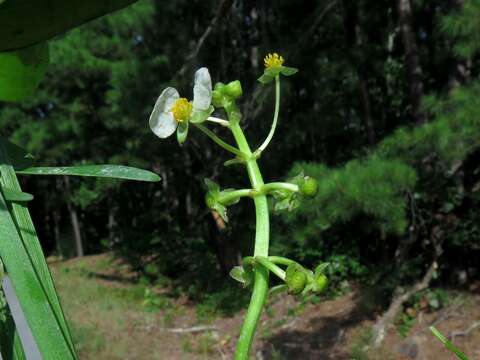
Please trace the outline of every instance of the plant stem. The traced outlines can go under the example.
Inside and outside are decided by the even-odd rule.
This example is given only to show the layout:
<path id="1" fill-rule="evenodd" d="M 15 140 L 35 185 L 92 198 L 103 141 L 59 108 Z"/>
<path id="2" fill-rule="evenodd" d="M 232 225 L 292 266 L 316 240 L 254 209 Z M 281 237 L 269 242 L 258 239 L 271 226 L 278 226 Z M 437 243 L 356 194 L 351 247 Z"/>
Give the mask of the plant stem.
<path id="1" fill-rule="evenodd" d="M 236 148 L 228 144 L 222 140 L 214 133 L 206 127 L 201 124 L 193 123 L 191 123 L 195 126 L 201 131 L 213 140 L 213 141 L 226 150 L 236 155 L 241 158 L 245 157 L 243 152 Z"/>
<path id="2" fill-rule="evenodd" d="M 282 182 L 271 182 L 273 183 L 269 183 L 265 184 L 262 188 L 262 191 L 266 194 L 273 190 L 285 190 L 293 192 L 298 192 L 299 190 L 299 186 L 295 184 Z"/>
<path id="3" fill-rule="evenodd" d="M 255 191 L 251 189 L 241 189 L 237 190 L 234 190 L 221 192 L 218 197 L 218 201 L 223 204 L 228 204 L 229 202 L 238 200 L 241 197 L 252 197 L 255 193 Z"/>
<path id="4" fill-rule="evenodd" d="M 229 122 L 226 120 L 211 116 L 207 118 L 206 121 L 210 121 L 211 122 L 216 123 L 225 127 L 229 127 Z"/>
<path id="5" fill-rule="evenodd" d="M 255 265 L 255 280 L 252 294 L 250 302 L 240 333 L 235 354 L 235 360 L 247 360 L 249 355 L 250 348 L 252 344 L 256 329 L 268 293 L 269 283 L 269 274 L 267 269 L 262 266 Z M 247 155 L 246 166 L 249 178 L 252 186 L 254 190 L 260 190 L 264 183 L 261 173 L 255 158 L 252 153 L 242 130 L 239 125 L 240 115 L 235 105 L 231 104 L 226 110 L 230 121 L 230 128 L 239 148 L 241 152 Z M 254 197 L 256 217 L 256 227 L 254 256 L 261 256 L 268 257 L 269 237 L 269 215 L 267 199 L 265 195 L 258 195 Z"/>
<path id="6" fill-rule="evenodd" d="M 258 257 L 255 257 L 256 261 L 273 273 L 278 276 L 281 280 L 285 281 L 286 275 L 285 271 L 283 270 L 272 262 L 268 258 L 260 256 L 256 256 Z"/>
<path id="7" fill-rule="evenodd" d="M 259 154 L 264 151 L 269 144 L 275 132 L 278 120 L 279 111 L 280 97 L 280 76 L 278 75 L 276 76 L 275 77 L 275 105 L 274 116 L 271 128 L 269 133 L 267 137 L 260 147 L 255 151 L 255 154 Z"/>
<path id="8" fill-rule="evenodd" d="M 268 259 L 269 260 L 273 263 L 277 264 L 284 265 L 288 266 L 295 263 L 295 261 L 289 259 L 284 257 L 274 256 L 269 256 Z"/>

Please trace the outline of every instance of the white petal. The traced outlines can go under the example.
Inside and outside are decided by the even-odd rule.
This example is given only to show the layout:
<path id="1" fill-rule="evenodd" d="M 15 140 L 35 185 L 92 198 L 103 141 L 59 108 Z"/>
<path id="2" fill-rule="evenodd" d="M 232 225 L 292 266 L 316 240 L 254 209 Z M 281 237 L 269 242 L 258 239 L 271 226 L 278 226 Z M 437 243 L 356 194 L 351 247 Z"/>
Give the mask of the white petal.
<path id="1" fill-rule="evenodd" d="M 171 87 L 166 87 L 160 95 L 155 103 L 154 108 L 152 112 L 151 117 L 158 117 L 161 113 L 165 112 L 169 112 L 175 101 L 179 98 L 179 94 L 177 90 Z"/>
<path id="2" fill-rule="evenodd" d="M 206 110 L 210 105 L 211 101 L 212 85 L 210 75 L 208 69 L 202 66 L 195 74 L 194 93 L 193 106 L 195 109 L 202 110 Z"/>
<path id="3" fill-rule="evenodd" d="M 149 119 L 149 124 L 151 129 L 157 136 L 161 138 L 165 138 L 171 135 L 176 129 L 177 123 L 173 117 L 169 112 L 174 103 L 179 97 L 178 91 L 171 87 L 167 87 L 161 94 L 158 98 L 155 104 L 152 112 Z"/>
<path id="4" fill-rule="evenodd" d="M 150 127 L 154 134 L 160 138 L 166 138 L 173 134 L 177 127 L 178 123 L 170 112 L 165 112 L 158 114 L 160 115 L 155 117 L 151 116 L 149 122 Z"/>

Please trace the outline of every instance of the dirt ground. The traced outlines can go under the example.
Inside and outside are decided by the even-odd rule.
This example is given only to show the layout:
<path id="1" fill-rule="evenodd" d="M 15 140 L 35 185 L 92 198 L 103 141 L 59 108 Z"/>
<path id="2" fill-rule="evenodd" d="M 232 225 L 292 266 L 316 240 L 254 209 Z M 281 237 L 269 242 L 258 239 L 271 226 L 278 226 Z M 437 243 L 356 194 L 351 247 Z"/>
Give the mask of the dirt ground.
<path id="1" fill-rule="evenodd" d="M 122 266 L 99 268 L 97 263 L 106 261 L 104 255 L 52 264 L 52 270 L 68 317 L 72 322 L 77 343 L 82 359 L 120 359 L 125 360 L 174 359 L 231 359 L 244 312 L 231 317 L 217 318 L 202 323 L 198 321 L 195 306 L 184 299 L 177 299 L 164 310 L 148 312 L 142 304 L 142 294 L 132 298 L 130 289 L 135 283 Z M 394 327 L 389 329 L 382 347 L 378 349 L 371 349 L 368 344 L 369 330 L 375 321 L 375 316 L 361 304 L 358 290 L 335 299 L 301 306 L 290 296 L 278 297 L 270 302 L 262 318 L 252 354 L 254 359 L 262 360 L 299 359 L 378 360 L 405 360 L 409 359 L 430 360 L 445 360 L 454 358 L 429 331 L 429 326 L 434 325 L 447 336 L 473 360 L 480 359 L 480 295 L 472 293 L 464 294 L 457 293 L 450 305 L 437 311 L 420 310 L 416 313 L 406 337 L 400 336 L 398 329 Z"/>

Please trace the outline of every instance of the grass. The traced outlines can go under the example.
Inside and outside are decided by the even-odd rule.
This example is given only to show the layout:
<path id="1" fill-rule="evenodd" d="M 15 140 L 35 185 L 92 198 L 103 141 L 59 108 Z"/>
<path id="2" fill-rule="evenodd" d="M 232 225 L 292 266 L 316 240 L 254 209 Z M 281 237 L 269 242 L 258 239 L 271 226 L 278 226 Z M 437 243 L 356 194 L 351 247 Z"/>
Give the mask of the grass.
<path id="1" fill-rule="evenodd" d="M 176 357 L 168 355 L 170 351 L 177 351 L 181 348 L 179 339 L 168 333 L 160 331 L 159 328 L 171 326 L 182 311 L 174 306 L 169 306 L 169 301 L 161 295 L 151 295 L 145 296 L 147 288 L 142 282 L 130 282 L 127 269 L 115 262 L 111 256 L 99 256 L 72 260 L 52 265 L 52 272 L 67 318 L 70 324 L 75 343 L 81 359 L 167 359 Z M 158 311 L 151 311 L 157 303 L 163 305 L 158 307 Z M 182 358 L 189 359 L 188 355 Z"/>
<path id="2" fill-rule="evenodd" d="M 124 360 L 149 360 L 164 359 L 195 360 L 229 358 L 242 318 L 240 309 L 244 305 L 245 299 L 236 288 L 224 286 L 215 292 L 203 294 L 200 299 L 193 300 L 180 293 L 178 298 L 173 298 L 170 294 L 175 289 L 171 283 L 159 283 L 154 286 L 140 279 L 125 266 L 108 255 L 100 255 L 51 264 L 52 271 L 72 332 L 81 359 Z M 296 302 L 289 296 L 267 304 L 264 320 L 261 325 L 258 341 L 278 348 L 269 348 L 272 360 L 286 358 L 288 349 L 282 347 L 283 342 L 273 341 L 279 332 L 304 334 L 305 338 L 298 342 L 307 356 L 312 339 L 331 336 L 329 328 L 323 328 L 324 334 L 312 333 L 312 325 L 335 320 L 340 309 L 350 309 L 354 300 L 350 297 L 344 297 L 324 303 L 317 298 Z M 471 318 L 478 318 L 478 299 L 463 293 L 448 293 L 448 298 L 441 292 L 431 290 L 409 305 L 422 311 L 427 322 L 438 317 L 437 303 L 448 303 L 457 308 L 456 312 L 462 320 L 460 326 L 456 317 L 442 323 L 442 330 L 446 332 L 466 328 Z M 338 345 L 353 360 L 393 360 L 394 350 L 385 348 L 373 351 L 369 346 L 371 320 L 346 329 L 345 342 Z M 210 324 L 215 325 L 219 330 L 180 334 L 167 331 L 171 328 L 187 328 Z M 432 335 L 428 342 L 429 358 L 439 358 L 440 351 L 450 355 Z M 458 340 L 458 346 L 468 352 L 477 342 L 476 333 Z M 419 332 L 418 323 L 413 326 L 406 321 L 405 331 Z M 391 348 L 392 341 L 402 341 L 397 332 L 391 332 L 389 336 Z M 298 318 L 303 320 L 282 331 L 282 327 Z"/>

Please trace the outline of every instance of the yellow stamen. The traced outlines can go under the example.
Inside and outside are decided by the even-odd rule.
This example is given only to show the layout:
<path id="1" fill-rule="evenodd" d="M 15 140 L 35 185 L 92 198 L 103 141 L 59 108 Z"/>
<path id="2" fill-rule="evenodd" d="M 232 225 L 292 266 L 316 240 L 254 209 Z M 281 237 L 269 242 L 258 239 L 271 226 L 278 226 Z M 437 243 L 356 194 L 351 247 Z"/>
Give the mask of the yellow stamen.
<path id="1" fill-rule="evenodd" d="M 275 53 L 271 54 L 271 53 L 264 57 L 264 64 L 267 69 L 281 67 L 284 61 L 283 57 L 278 54 L 279 53 Z"/>
<path id="2" fill-rule="evenodd" d="M 189 119 L 190 118 L 192 113 L 193 107 L 192 103 L 190 102 L 185 98 L 179 98 L 174 104 L 171 109 L 171 111 L 174 117 L 177 122 L 182 122 Z"/>

